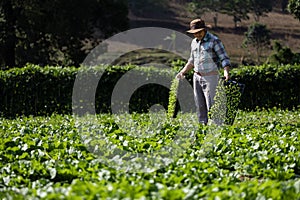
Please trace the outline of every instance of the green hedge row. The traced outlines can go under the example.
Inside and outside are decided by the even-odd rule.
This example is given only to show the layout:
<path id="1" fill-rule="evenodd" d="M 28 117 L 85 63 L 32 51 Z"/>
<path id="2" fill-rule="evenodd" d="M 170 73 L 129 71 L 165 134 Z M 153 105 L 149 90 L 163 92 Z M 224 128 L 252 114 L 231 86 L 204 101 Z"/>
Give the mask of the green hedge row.
<path id="1" fill-rule="evenodd" d="M 43 68 L 35 65 L 28 65 L 23 68 L 15 68 L 5 71 L 0 71 L 0 91 L 1 97 L 0 101 L 1 107 L 0 111 L 2 116 L 13 117 L 19 115 L 46 115 L 54 112 L 61 113 L 71 113 L 72 89 L 77 69 L 73 67 L 64 68 L 47 66 Z"/>
<path id="2" fill-rule="evenodd" d="M 232 78 L 244 84 L 245 84 L 245 89 L 241 99 L 241 109 L 256 109 L 257 107 L 262 108 L 270 108 L 277 107 L 285 109 L 289 109 L 296 108 L 300 105 L 300 86 L 299 82 L 300 78 L 300 65 L 280 65 L 276 66 L 270 65 L 263 65 L 259 66 L 248 66 L 242 67 L 232 70 L 231 74 Z"/>
<path id="3" fill-rule="evenodd" d="M 34 65 L 28 65 L 23 68 L 15 68 L 5 71 L 0 71 L 0 92 L 1 96 L 0 103 L 0 115 L 7 117 L 14 117 L 20 115 L 47 115 L 53 113 L 63 113 L 68 114 L 72 113 L 72 98 L 74 82 L 78 73 L 78 68 L 72 67 L 63 68 L 50 66 L 42 67 Z M 244 92 L 241 98 L 240 109 L 250 109 L 275 107 L 288 108 L 298 107 L 300 102 L 300 89 L 299 85 L 300 75 L 300 65 L 291 65 L 277 66 L 264 65 L 260 66 L 242 67 L 232 70 L 231 74 L 233 79 L 246 85 Z M 154 83 L 158 80 L 162 78 L 166 79 L 170 84 L 175 75 L 175 71 L 148 67 L 126 66 L 127 67 L 114 66 L 110 67 L 100 66 L 98 68 L 86 69 L 84 73 L 93 74 L 94 78 L 100 78 L 96 92 L 96 100 L 94 105 L 96 112 L 111 112 L 111 95 L 115 87 L 118 82 L 128 70 L 135 70 L 139 73 L 153 80 Z M 161 104 L 166 110 L 168 106 L 169 89 L 159 84 L 147 84 L 135 91 L 130 100 L 130 111 L 143 112 L 147 110 L 155 104 Z M 191 76 L 186 77 L 191 81 Z M 99 73 L 104 70 L 105 68 L 105 72 Z"/>
<path id="4" fill-rule="evenodd" d="M 96 78 L 99 79 L 98 86 L 95 93 L 95 102 L 92 109 L 98 113 L 111 112 L 111 95 L 116 85 L 122 76 L 129 70 L 135 70 L 140 74 L 151 79 L 153 83 L 162 78 L 171 83 L 172 78 L 176 75 L 169 70 L 165 69 L 159 70 L 153 67 L 124 66 L 126 67 L 115 66 L 109 67 L 105 66 L 101 66 L 94 68 L 85 68 L 79 72 L 79 68 L 71 67 L 65 68 L 52 66 L 40 67 L 36 65 L 28 65 L 23 68 L 15 68 L 5 71 L 0 71 L 0 92 L 1 96 L 0 103 L 0 116 L 13 117 L 23 115 L 48 115 L 53 113 L 66 114 L 72 113 L 72 97 L 74 84 L 76 79 L 85 78 L 84 74 L 88 75 L 87 80 Z M 150 107 L 155 104 L 161 104 L 167 110 L 169 88 L 156 84 L 146 84 L 134 92 L 133 96 L 130 100 L 130 112 L 145 112 Z M 82 105 L 85 112 L 89 109 L 90 105 L 84 105 L 84 101 Z M 89 90 L 88 82 L 87 85 L 82 91 Z M 81 78 L 76 78 L 79 73 Z M 77 101 L 76 106 L 81 105 Z M 134 76 L 138 77 L 139 75 Z M 101 73 L 105 69 L 103 73 Z"/>

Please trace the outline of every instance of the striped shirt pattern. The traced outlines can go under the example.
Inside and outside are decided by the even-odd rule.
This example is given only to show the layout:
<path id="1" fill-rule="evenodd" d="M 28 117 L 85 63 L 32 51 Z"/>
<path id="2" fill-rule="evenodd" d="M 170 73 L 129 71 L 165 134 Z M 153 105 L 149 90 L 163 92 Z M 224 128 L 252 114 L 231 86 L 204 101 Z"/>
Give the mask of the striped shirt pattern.
<path id="1" fill-rule="evenodd" d="M 191 44 L 191 52 L 190 57 L 188 61 L 188 63 L 192 63 L 194 66 L 194 71 L 202 73 L 207 73 L 213 71 L 217 71 L 220 64 L 223 67 L 229 66 L 231 65 L 230 60 L 225 50 L 224 46 L 219 38 L 208 32 L 207 32 L 205 36 L 202 41 L 197 40 L 199 39 L 194 38 Z"/>

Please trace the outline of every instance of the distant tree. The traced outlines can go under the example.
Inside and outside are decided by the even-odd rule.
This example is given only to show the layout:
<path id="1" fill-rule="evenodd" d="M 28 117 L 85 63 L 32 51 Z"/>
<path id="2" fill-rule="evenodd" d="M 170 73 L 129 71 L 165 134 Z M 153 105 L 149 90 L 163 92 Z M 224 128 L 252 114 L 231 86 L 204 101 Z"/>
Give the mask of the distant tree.
<path id="1" fill-rule="evenodd" d="M 289 0 L 273 0 L 273 8 L 279 9 L 281 12 L 285 13 L 287 10 L 287 8 Z"/>
<path id="2" fill-rule="evenodd" d="M 133 13 L 138 16 L 142 16 L 146 13 L 152 13 L 154 9 L 154 11 L 159 11 L 163 12 L 167 10 L 164 9 L 167 9 L 168 5 L 168 0 L 127 0 L 130 8 Z"/>
<path id="3" fill-rule="evenodd" d="M 267 63 L 276 64 L 295 64 L 300 63 L 300 54 L 292 52 L 292 51 L 289 47 L 285 47 L 281 45 L 279 41 L 274 41 L 273 46 L 273 52 L 269 57 Z"/>
<path id="4" fill-rule="evenodd" d="M 254 18 L 256 22 L 258 22 L 261 15 L 262 17 L 264 14 L 269 12 L 272 11 L 273 4 L 273 0 L 251 0 L 249 1 L 250 13 L 251 11 L 254 15 Z"/>
<path id="5" fill-rule="evenodd" d="M 225 2 L 223 12 L 228 15 L 233 16 L 234 23 L 236 28 L 238 22 L 242 20 L 246 20 L 250 18 L 249 17 L 248 14 L 253 12 L 255 21 L 258 22 L 260 17 L 261 16 L 262 16 L 266 13 L 271 11 L 273 6 L 273 0 L 225 0 Z"/>
<path id="6" fill-rule="evenodd" d="M 193 0 L 189 3 L 189 7 L 191 11 L 200 16 L 206 12 L 213 12 L 215 13 L 214 18 L 214 23 L 215 27 L 217 27 L 218 19 L 218 13 L 223 13 L 228 15 L 233 16 L 233 20 L 235 25 L 235 27 L 237 27 L 237 23 L 243 19 L 248 19 L 247 14 L 247 10 L 243 9 L 248 7 L 247 6 L 243 6 L 245 1 L 239 0 Z"/>
<path id="7" fill-rule="evenodd" d="M 288 11 L 294 15 L 299 21 L 300 19 L 300 0 L 289 0 L 288 7 Z"/>
<path id="8" fill-rule="evenodd" d="M 258 64 L 260 62 L 260 58 L 262 54 L 262 50 L 267 47 L 270 43 L 270 38 L 271 40 L 270 34 L 270 30 L 267 29 L 266 25 L 261 24 L 256 22 L 249 26 L 248 30 L 245 34 L 245 38 L 243 44 L 244 47 L 247 48 L 250 46 L 254 47 L 256 51 L 257 59 Z"/>
<path id="9" fill-rule="evenodd" d="M 214 20 L 215 22 L 215 26 L 217 26 L 217 13 L 223 13 L 233 17 L 234 25 L 236 28 L 239 21 L 250 19 L 249 18 L 248 13 L 253 13 L 256 21 L 259 21 L 260 16 L 262 16 L 266 13 L 271 11 L 272 10 L 273 2 L 272 0 L 263 0 L 265 1 L 259 0 L 193 0 L 190 4 L 191 11 L 194 12 L 199 15 L 203 14 L 205 12 L 215 12 Z"/>
<path id="10" fill-rule="evenodd" d="M 234 26 L 236 29 L 238 22 L 240 22 L 243 20 L 248 20 L 249 18 L 248 13 L 250 12 L 249 1 L 247 0 L 222 0 L 222 7 L 221 12 L 230 16 L 233 16 Z"/>
<path id="11" fill-rule="evenodd" d="M 287 7 L 289 2 L 289 0 L 281 0 L 281 10 L 282 12 L 286 12 Z"/>
<path id="12" fill-rule="evenodd" d="M 199 16 L 206 12 L 213 12 L 215 13 L 214 18 L 214 26 L 217 27 L 218 21 L 218 11 L 219 13 L 222 7 L 223 0 L 192 0 L 189 4 L 188 2 L 189 8 L 191 11 Z"/>
<path id="13" fill-rule="evenodd" d="M 237 23 L 241 21 L 242 20 L 249 19 L 248 15 L 247 15 L 249 11 L 248 0 L 191 0 L 193 1 L 189 4 L 192 12 L 195 12 L 196 14 L 201 16 L 203 13 L 208 12 L 215 12 L 214 20 L 215 26 L 217 26 L 218 18 L 218 17 L 217 13 L 221 13 L 226 14 L 230 16 L 233 16 L 234 26 L 237 27 Z"/>
<path id="14" fill-rule="evenodd" d="M 22 66 L 27 62 L 44 65 L 67 65 L 72 64 L 77 65 L 81 63 L 85 57 L 88 49 L 83 49 L 84 46 L 83 41 L 86 39 L 94 40 L 92 34 L 97 32 L 99 37 L 104 38 L 114 33 L 127 28 L 128 26 L 127 11 L 128 13 L 127 5 L 125 0 L 117 0 L 113 1 L 107 0 L 88 0 L 84 1 L 78 0 L 46 0 L 42 1 L 38 0 L 0 0 L 0 37 L 0 64 L 3 66 L 15 67 L 13 66 Z"/>

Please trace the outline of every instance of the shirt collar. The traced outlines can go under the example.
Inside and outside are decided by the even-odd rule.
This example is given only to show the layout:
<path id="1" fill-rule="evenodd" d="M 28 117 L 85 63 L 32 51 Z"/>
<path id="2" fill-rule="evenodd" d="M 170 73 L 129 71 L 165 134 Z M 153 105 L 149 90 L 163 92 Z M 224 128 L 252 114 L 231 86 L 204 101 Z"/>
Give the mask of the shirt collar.
<path id="1" fill-rule="evenodd" d="M 204 41 L 208 41 L 210 37 L 210 35 L 208 31 L 207 31 L 203 39 L 201 40 Z M 196 39 L 197 44 L 200 40 Z"/>
<path id="2" fill-rule="evenodd" d="M 207 31 L 203 39 L 203 41 L 207 41 L 210 37 L 210 35 L 208 31 Z"/>

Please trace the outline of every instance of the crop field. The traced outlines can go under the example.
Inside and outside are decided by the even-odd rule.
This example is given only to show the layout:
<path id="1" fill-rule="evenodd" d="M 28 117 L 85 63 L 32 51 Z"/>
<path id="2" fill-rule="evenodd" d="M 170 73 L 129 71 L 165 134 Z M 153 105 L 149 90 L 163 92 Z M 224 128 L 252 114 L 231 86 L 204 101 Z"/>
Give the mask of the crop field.
<path id="1" fill-rule="evenodd" d="M 115 116 L 107 114 L 102 114 L 93 119 L 85 118 L 78 119 L 70 115 L 53 115 L 46 117 L 25 117 L 14 119 L 0 119 L 0 136 L 2 140 L 0 146 L 0 199 L 148 199 L 296 199 L 300 199 L 300 109 L 289 111 L 277 109 L 250 112 L 239 111 L 233 125 L 219 126 L 203 126 L 193 122 L 193 115 L 183 114 L 172 120 L 167 120 L 163 113 L 135 114 L 128 116 Z M 158 167 L 149 161 L 147 170 L 140 170 L 139 160 L 131 161 L 131 155 L 156 155 L 155 152 L 162 152 L 158 155 L 171 156 L 172 161 Z M 182 150 L 177 156 L 169 155 L 168 148 L 164 146 L 170 146 L 182 134 L 192 139 L 181 143 Z M 119 148 L 124 154 L 117 155 Z M 104 146 L 106 142 L 110 142 L 111 146 Z M 128 133 L 134 131 L 132 135 Z"/>

